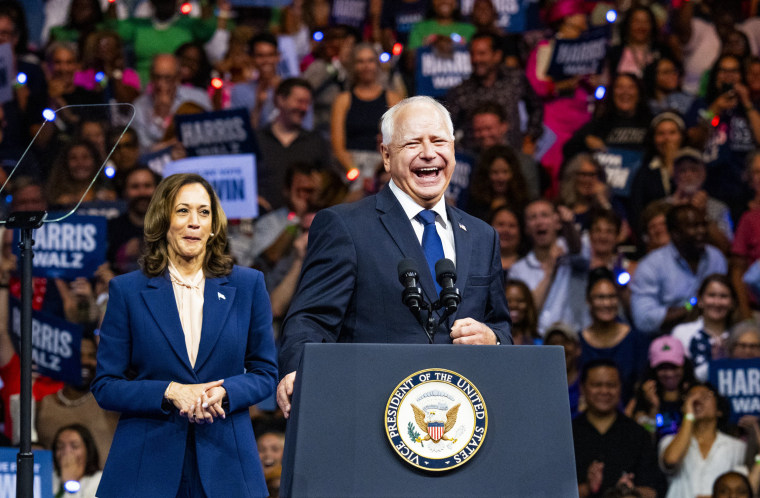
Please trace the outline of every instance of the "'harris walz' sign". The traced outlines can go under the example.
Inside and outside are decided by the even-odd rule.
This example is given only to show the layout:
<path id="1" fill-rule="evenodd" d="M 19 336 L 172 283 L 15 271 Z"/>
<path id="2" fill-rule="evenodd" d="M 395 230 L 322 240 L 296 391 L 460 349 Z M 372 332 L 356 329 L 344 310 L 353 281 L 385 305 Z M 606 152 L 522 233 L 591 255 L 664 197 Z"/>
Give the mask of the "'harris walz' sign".
<path id="1" fill-rule="evenodd" d="M 609 39 L 609 29 L 604 26 L 590 31 L 577 39 L 555 39 L 551 61 L 547 73 L 551 77 L 557 82 L 575 76 L 598 74 L 602 71 L 604 60 L 606 56 Z"/>
<path id="2" fill-rule="evenodd" d="M 107 240 L 107 225 L 106 218 L 99 216 L 73 215 L 59 222 L 44 223 L 41 228 L 35 230 L 33 235 L 35 242 L 34 248 L 33 269 L 33 275 L 50 278 L 61 278 L 71 280 L 80 277 L 90 278 L 98 267 L 105 259 Z M 16 255 L 20 254 L 18 246 L 19 234 L 17 230 L 14 234 L 13 250 Z M 52 214 L 49 218 L 56 218 Z"/>
<path id="3" fill-rule="evenodd" d="M 417 52 L 416 89 L 418 95 L 425 95 L 433 97 L 441 97 L 451 88 L 456 86 L 469 77 L 472 71 L 469 53 L 466 46 L 455 45 L 451 54 L 441 54 L 431 46 L 419 48 Z"/>
<path id="4" fill-rule="evenodd" d="M 257 153 L 255 141 L 250 124 L 250 119 L 247 111 L 243 109 L 233 109 L 199 114 L 178 115 L 174 117 L 178 138 L 186 150 L 188 156 L 200 156 Z"/>
<path id="5" fill-rule="evenodd" d="M 81 384 L 81 363 L 80 356 L 82 332 L 82 327 L 45 312 L 33 311 L 32 318 L 32 358 L 37 372 L 51 378 L 75 385 Z M 15 347 L 18 352 L 21 330 L 21 302 L 10 296 L 9 301 L 9 325 L 12 332 L 11 337 Z"/>
<path id="6" fill-rule="evenodd" d="M 709 381 L 717 388 L 721 395 L 727 398 L 730 403 L 731 421 L 735 423 L 744 415 L 760 415 L 760 359 L 723 359 L 710 362 L 709 369 Z"/>

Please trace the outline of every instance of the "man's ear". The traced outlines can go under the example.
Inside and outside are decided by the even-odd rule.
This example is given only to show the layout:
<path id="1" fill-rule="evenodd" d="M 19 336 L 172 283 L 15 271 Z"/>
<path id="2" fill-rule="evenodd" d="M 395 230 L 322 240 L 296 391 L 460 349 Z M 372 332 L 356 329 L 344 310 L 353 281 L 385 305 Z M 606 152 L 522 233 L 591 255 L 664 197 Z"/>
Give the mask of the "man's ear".
<path id="1" fill-rule="evenodd" d="M 390 152 L 389 148 L 387 144 L 381 144 L 381 152 L 383 163 L 384 168 L 386 172 L 390 172 Z"/>

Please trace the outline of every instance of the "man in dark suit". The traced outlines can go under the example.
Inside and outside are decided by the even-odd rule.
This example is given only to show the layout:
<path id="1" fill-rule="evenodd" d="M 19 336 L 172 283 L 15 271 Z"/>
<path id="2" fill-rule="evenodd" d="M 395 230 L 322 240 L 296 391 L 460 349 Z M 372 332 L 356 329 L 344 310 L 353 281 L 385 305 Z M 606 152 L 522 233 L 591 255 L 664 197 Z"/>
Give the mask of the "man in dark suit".
<path id="1" fill-rule="evenodd" d="M 384 164 L 392 179 L 389 186 L 376 195 L 355 203 L 336 206 L 319 212 L 311 225 L 307 252 L 297 292 L 284 322 L 280 363 L 281 380 L 277 392 L 278 403 L 288 417 L 295 375 L 305 342 L 430 343 L 423 327 L 401 301 L 403 287 L 397 276 L 397 264 L 406 257 L 416 261 L 424 297 L 429 302 L 437 301 L 438 295 L 425 251 L 432 236 L 436 240 L 439 253 L 455 262 L 462 300 L 456 313 L 439 324 L 432 339 L 433 343 L 476 344 L 511 344 L 510 322 L 501 274 L 498 237 L 490 226 L 445 203 L 443 196 L 455 168 L 453 125 L 446 109 L 429 97 L 414 97 L 401 102 L 385 113 L 381 124 L 383 139 L 382 151 Z M 422 216 L 428 216 L 426 229 Z"/>

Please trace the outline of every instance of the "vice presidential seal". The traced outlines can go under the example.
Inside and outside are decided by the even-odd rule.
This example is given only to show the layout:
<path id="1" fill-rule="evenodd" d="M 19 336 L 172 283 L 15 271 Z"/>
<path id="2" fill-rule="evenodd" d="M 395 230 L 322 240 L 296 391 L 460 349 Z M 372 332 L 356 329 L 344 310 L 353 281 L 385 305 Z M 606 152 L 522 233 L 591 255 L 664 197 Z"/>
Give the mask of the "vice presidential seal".
<path id="1" fill-rule="evenodd" d="M 484 401 L 479 391 L 468 379 L 453 371 L 433 368 L 419 371 L 404 379 L 393 391 L 386 406 L 385 417 L 386 434 L 395 451 L 410 465 L 430 471 L 445 471 L 459 466 L 469 461 L 482 445 L 487 429 L 487 413 Z"/>

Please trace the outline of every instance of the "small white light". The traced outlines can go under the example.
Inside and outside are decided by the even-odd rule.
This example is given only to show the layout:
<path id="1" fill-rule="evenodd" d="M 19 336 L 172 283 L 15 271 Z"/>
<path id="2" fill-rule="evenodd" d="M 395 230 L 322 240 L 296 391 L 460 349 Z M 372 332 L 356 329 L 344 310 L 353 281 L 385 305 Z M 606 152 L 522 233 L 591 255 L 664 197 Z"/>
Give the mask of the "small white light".
<path id="1" fill-rule="evenodd" d="M 49 108 L 47 108 L 43 110 L 42 114 L 44 119 L 48 121 L 54 121 L 56 118 L 56 112 Z"/>
<path id="2" fill-rule="evenodd" d="M 79 481 L 73 480 L 69 480 L 64 483 L 63 486 L 66 491 L 67 492 L 72 494 L 76 493 L 81 489 L 81 485 Z"/>
<path id="3" fill-rule="evenodd" d="M 105 77 L 105 73 L 101 71 L 102 72 L 98 72 L 95 74 L 95 78 L 96 82 L 101 82 Z"/>
<path id="4" fill-rule="evenodd" d="M 595 91 L 594 95 L 597 100 L 602 100 L 604 97 L 606 93 L 606 88 L 603 86 L 598 86 Z"/>
<path id="5" fill-rule="evenodd" d="M 606 19 L 609 23 L 613 23 L 616 21 L 617 17 L 617 12 L 613 9 L 610 10 L 606 12 Z"/>
<path id="6" fill-rule="evenodd" d="M 457 33 L 452 33 L 450 36 L 452 40 L 456 43 L 460 43 L 462 40 L 462 36 Z"/>
<path id="7" fill-rule="evenodd" d="M 390 60 L 391 56 L 388 52 L 384 52 L 380 54 L 379 59 L 381 63 L 386 63 Z"/>
<path id="8" fill-rule="evenodd" d="M 617 277 L 617 281 L 619 285 L 624 286 L 628 284 L 630 282 L 631 278 L 630 274 L 626 271 L 622 271 Z"/>
<path id="9" fill-rule="evenodd" d="M 17 75 L 17 83 L 23 85 L 27 83 L 28 78 L 26 74 L 27 73 L 19 72 Z"/>
<path id="10" fill-rule="evenodd" d="M 313 35 L 313 40 L 319 42 L 323 40 L 324 39 L 324 35 L 323 32 L 319 31 L 315 31 Z"/>
<path id="11" fill-rule="evenodd" d="M 107 166 L 104 170 L 105 175 L 109 178 L 113 178 L 114 177 L 116 172 L 114 167 L 112 166 Z"/>

